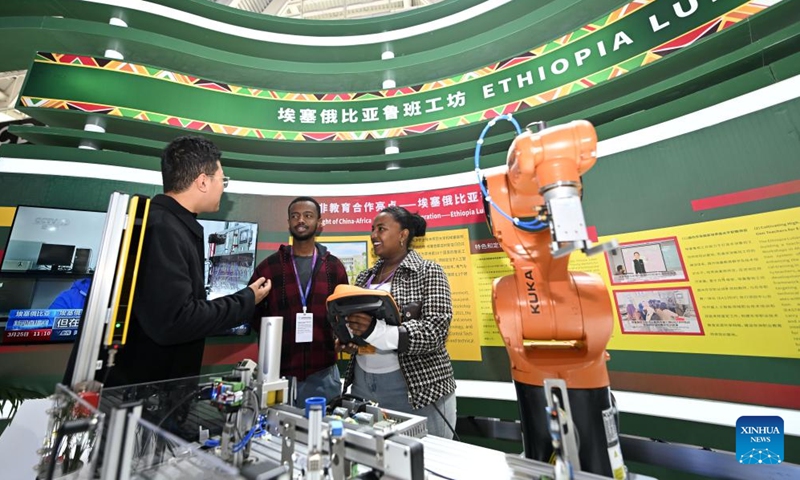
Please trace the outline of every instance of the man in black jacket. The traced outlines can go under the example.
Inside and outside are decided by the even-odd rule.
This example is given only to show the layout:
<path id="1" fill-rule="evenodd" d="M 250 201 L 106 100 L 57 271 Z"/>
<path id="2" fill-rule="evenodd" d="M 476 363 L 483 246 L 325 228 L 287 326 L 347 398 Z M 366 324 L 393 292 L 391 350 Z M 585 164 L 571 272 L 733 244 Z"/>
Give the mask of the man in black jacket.
<path id="1" fill-rule="evenodd" d="M 205 337 L 239 325 L 251 319 L 256 305 L 265 299 L 272 284 L 261 277 L 247 287 L 233 294 L 207 301 L 204 280 L 204 230 L 196 219 L 197 214 L 218 211 L 222 194 L 228 180 L 224 175 L 220 161 L 221 153 L 214 144 L 200 136 L 185 136 L 173 140 L 162 153 L 161 167 L 164 193 L 152 199 L 147 223 L 127 344 L 120 351 L 106 381 L 105 386 L 125 385 L 200 375 Z"/>

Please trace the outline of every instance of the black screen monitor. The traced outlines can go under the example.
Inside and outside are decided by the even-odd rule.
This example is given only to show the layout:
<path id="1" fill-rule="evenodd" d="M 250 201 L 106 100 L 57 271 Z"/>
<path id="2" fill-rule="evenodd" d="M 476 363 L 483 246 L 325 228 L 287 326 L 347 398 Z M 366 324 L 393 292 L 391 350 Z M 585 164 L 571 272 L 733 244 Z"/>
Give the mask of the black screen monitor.
<path id="1" fill-rule="evenodd" d="M 41 266 L 50 266 L 51 270 L 57 271 L 62 266 L 71 266 L 75 250 L 75 245 L 64 245 L 43 243 L 38 257 L 37 264 Z"/>

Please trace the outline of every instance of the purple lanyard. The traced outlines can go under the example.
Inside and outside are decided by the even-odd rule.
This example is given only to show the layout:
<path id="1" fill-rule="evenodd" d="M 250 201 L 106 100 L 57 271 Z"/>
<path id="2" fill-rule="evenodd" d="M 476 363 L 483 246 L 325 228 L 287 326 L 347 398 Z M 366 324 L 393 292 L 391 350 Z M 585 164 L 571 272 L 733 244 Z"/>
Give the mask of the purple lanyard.
<path id="1" fill-rule="evenodd" d="M 377 290 L 392 279 L 397 269 L 398 267 L 399 269 L 399 263 L 392 271 L 387 278 L 385 278 L 383 282 L 382 282 L 374 288 L 376 291 Z M 372 282 L 376 275 L 377 274 L 374 274 L 369 277 L 366 286 L 367 289 L 373 289 L 372 287 Z"/>
<path id="2" fill-rule="evenodd" d="M 313 272 L 316 264 L 317 256 L 317 249 L 315 245 L 311 266 L 311 275 L 310 275 L 305 289 L 302 287 L 297 266 L 292 248 L 290 252 L 297 282 L 301 297 L 301 301 L 303 308 L 303 314 L 307 313 L 307 301 L 313 279 Z"/>

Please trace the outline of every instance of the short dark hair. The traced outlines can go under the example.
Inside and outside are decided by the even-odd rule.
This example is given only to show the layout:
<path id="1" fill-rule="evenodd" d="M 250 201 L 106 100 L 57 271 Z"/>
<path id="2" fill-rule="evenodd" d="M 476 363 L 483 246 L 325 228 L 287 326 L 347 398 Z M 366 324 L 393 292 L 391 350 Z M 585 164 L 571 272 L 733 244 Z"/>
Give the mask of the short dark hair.
<path id="1" fill-rule="evenodd" d="M 202 173 L 213 175 L 217 170 L 217 163 L 221 157 L 221 151 L 210 141 L 203 137 L 194 135 L 189 135 L 176 138 L 167 145 L 161 154 L 161 168 L 163 188 L 164 192 L 180 193 L 187 190 L 193 181 Z"/>
<path id="2" fill-rule="evenodd" d="M 291 201 L 287 209 L 288 216 L 291 216 L 291 208 L 294 204 L 302 202 L 309 202 L 314 204 L 316 208 L 319 217 L 321 217 L 321 209 L 320 205 L 314 198 L 306 196 L 300 196 Z"/>
<path id="3" fill-rule="evenodd" d="M 411 248 L 411 245 L 415 237 L 424 237 L 426 232 L 427 222 L 422 216 L 417 213 L 411 213 L 406 208 L 398 206 L 390 206 L 383 209 L 380 213 L 389 213 L 400 225 L 402 229 L 407 229 L 409 233 L 407 240 L 407 248 Z"/>

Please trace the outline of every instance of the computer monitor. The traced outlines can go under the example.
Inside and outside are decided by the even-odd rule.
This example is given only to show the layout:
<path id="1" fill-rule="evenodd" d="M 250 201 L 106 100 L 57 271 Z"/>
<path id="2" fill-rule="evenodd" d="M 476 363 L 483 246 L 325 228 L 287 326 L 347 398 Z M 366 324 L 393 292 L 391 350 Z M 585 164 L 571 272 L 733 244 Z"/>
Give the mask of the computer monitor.
<path id="1" fill-rule="evenodd" d="M 37 265 L 42 266 L 49 266 L 51 270 L 55 271 L 59 270 L 59 267 L 71 267 L 76 247 L 73 245 L 69 245 L 51 244 L 43 243 L 37 260 Z"/>
<path id="2" fill-rule="evenodd" d="M 91 249 L 85 248 L 76 248 L 75 255 L 72 266 L 72 273 L 84 273 L 88 272 L 89 268 L 89 264 L 91 259 Z"/>

